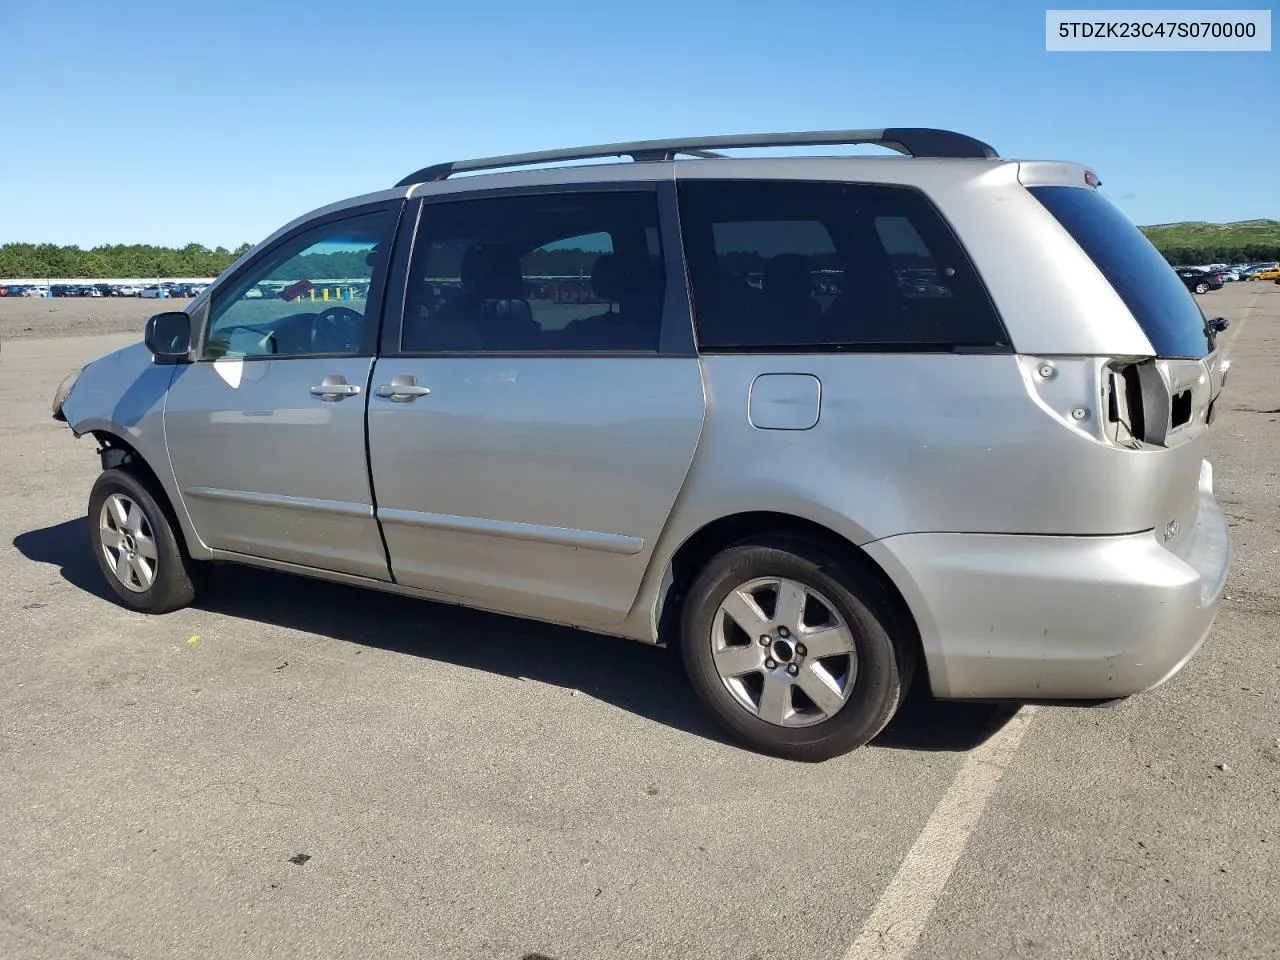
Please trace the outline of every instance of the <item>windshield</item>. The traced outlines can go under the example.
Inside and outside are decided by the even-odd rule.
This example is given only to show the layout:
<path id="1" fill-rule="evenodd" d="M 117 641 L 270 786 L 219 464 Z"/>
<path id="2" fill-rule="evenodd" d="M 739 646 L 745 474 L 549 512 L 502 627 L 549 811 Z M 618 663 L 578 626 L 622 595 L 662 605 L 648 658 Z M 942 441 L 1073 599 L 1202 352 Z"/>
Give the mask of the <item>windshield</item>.
<path id="1" fill-rule="evenodd" d="M 1205 325 L 1205 317 L 1186 286 L 1164 258 L 1121 211 L 1094 190 L 1069 186 L 1038 186 L 1028 190 L 1055 216 L 1102 272 L 1138 322 L 1159 356 L 1170 358 L 1200 358 L 1211 352 L 1212 346 Z"/>

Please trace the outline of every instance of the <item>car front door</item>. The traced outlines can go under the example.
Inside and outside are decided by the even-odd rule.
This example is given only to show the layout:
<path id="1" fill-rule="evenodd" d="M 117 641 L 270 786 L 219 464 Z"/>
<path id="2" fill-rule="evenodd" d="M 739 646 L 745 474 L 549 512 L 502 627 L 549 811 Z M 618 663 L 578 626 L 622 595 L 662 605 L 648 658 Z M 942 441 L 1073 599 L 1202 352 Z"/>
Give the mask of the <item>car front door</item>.
<path id="1" fill-rule="evenodd" d="M 183 501 L 198 534 L 208 546 L 225 553 L 380 579 L 390 576 L 373 509 L 365 447 L 365 407 L 385 275 L 384 262 L 401 206 L 398 202 L 312 223 L 281 238 L 219 287 L 208 305 L 197 361 L 180 366 L 168 394 L 164 414 L 166 441 Z"/>
<path id="2" fill-rule="evenodd" d="M 653 184 L 474 198 L 429 199 L 423 208 L 406 281 L 402 327 L 376 363 L 369 408 L 370 456 L 378 511 L 397 582 L 515 614 L 610 624 L 625 618 L 697 449 L 705 403 L 678 251 L 673 256 Z"/>

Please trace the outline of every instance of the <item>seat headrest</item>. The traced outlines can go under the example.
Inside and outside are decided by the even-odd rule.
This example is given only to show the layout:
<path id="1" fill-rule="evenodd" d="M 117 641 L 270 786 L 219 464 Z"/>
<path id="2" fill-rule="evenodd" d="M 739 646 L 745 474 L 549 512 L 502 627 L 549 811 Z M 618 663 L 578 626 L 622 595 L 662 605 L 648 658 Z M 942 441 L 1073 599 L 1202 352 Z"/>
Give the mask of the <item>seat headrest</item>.
<path id="1" fill-rule="evenodd" d="M 513 247 L 504 243 L 478 243 L 469 248 L 464 255 L 461 267 L 461 280 L 463 288 L 472 292 L 484 299 L 521 299 L 523 295 L 523 278 L 518 255 Z"/>
<path id="2" fill-rule="evenodd" d="M 618 302 L 626 294 L 626 279 L 624 265 L 616 254 L 606 252 L 596 259 L 591 272 L 591 286 L 597 298 L 605 301 Z"/>
<path id="3" fill-rule="evenodd" d="M 793 301 L 811 296 L 811 280 L 808 262 L 808 258 L 800 254 L 777 254 L 766 263 L 763 273 L 762 286 L 764 295 L 771 301 Z"/>
<path id="4" fill-rule="evenodd" d="M 655 271 L 647 258 L 628 259 L 616 253 L 606 253 L 597 258 L 591 272 L 591 287 L 599 299 L 617 303 L 627 303 L 653 294 L 657 278 Z"/>

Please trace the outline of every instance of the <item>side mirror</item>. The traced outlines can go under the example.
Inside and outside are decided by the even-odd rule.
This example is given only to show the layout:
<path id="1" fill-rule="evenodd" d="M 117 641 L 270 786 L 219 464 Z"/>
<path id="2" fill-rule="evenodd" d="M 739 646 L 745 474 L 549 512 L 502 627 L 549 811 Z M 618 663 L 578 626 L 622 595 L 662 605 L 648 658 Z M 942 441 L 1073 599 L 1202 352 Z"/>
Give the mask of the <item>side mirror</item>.
<path id="1" fill-rule="evenodd" d="M 148 319 L 145 330 L 144 341 L 158 363 L 176 363 L 187 359 L 191 344 L 191 319 L 188 313 L 177 311 L 154 314 Z"/>

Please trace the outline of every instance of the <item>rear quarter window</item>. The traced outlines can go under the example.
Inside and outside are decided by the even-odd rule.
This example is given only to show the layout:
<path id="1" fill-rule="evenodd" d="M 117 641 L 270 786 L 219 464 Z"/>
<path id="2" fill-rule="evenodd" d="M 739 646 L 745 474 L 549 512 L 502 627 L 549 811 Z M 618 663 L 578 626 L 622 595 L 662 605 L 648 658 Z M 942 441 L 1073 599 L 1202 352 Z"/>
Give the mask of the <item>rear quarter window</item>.
<path id="1" fill-rule="evenodd" d="M 801 181 L 688 180 L 679 184 L 680 220 L 694 301 L 699 348 L 705 352 L 869 352 L 1010 352 L 1009 339 L 983 284 L 950 228 L 923 193 L 901 186 Z"/>
<path id="2" fill-rule="evenodd" d="M 1151 243 L 1121 211 L 1093 189 L 1070 186 L 1039 186 L 1028 188 L 1030 193 L 1049 210 L 1100 270 L 1132 314 L 1159 356 L 1170 358 L 1202 358 L 1212 350 L 1204 316 L 1184 282 Z"/>

